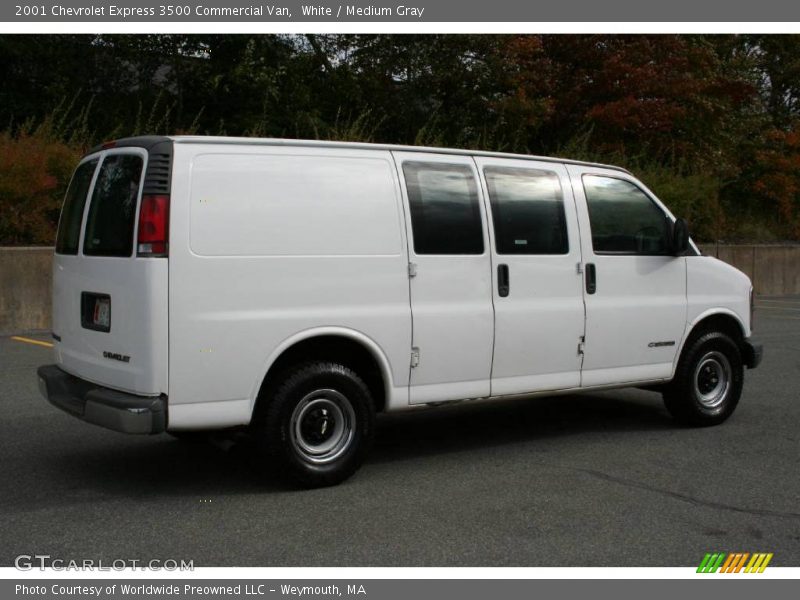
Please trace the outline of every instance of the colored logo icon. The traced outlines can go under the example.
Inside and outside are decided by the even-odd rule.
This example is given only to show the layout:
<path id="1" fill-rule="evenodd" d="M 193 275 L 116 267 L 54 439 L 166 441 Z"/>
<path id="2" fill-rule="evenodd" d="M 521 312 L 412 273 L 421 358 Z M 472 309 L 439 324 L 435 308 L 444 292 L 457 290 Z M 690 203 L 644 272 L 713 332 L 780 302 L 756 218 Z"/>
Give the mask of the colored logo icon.
<path id="1" fill-rule="evenodd" d="M 763 573 L 767 567 L 773 556 L 773 553 L 752 553 L 706 553 L 696 571 L 698 573 L 737 573 L 741 572 L 746 573 Z"/>

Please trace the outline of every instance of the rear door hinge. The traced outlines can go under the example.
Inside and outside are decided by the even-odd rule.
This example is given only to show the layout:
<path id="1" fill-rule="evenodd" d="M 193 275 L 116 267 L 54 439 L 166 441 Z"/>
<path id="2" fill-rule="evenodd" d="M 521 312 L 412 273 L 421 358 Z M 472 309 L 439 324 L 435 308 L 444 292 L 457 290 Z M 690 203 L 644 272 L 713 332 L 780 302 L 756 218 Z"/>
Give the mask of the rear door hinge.
<path id="1" fill-rule="evenodd" d="M 415 368 L 419 365 L 420 359 L 420 353 L 418 347 L 412 347 L 411 356 L 411 362 L 410 364 L 411 368 Z"/>
<path id="2" fill-rule="evenodd" d="M 578 355 L 584 355 L 585 353 L 585 337 L 581 336 L 579 339 L 577 350 Z"/>
<path id="3" fill-rule="evenodd" d="M 408 274 L 409 278 L 414 278 L 417 274 L 417 264 L 409 261 L 408 266 Z"/>
<path id="4" fill-rule="evenodd" d="M 583 266 L 581 262 L 577 262 L 579 263 L 576 263 L 576 273 L 578 274 L 582 274 L 583 272 Z"/>

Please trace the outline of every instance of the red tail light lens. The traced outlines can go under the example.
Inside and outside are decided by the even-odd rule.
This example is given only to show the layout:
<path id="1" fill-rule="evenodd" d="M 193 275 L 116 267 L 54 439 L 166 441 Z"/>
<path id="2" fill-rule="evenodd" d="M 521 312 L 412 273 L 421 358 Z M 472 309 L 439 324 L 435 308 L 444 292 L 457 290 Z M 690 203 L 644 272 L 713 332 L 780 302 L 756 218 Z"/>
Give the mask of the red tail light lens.
<path id="1" fill-rule="evenodd" d="M 139 216 L 137 256 L 162 257 L 168 256 L 169 210 L 169 195 L 144 195 L 142 199 Z"/>

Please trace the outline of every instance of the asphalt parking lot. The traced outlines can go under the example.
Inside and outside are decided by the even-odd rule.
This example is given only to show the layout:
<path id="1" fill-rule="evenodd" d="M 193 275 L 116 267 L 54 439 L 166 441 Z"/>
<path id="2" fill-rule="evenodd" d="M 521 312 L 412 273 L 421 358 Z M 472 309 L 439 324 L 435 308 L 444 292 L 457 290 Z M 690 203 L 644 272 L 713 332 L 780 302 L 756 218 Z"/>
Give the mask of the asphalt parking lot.
<path id="1" fill-rule="evenodd" d="M 219 443 L 186 444 L 165 436 L 131 437 L 79 422 L 49 405 L 38 393 L 34 368 L 51 360 L 49 348 L 0 337 L 0 566 L 11 566 L 18 554 L 48 554 L 59 559 L 193 559 L 195 566 L 693 566 L 709 551 L 773 552 L 772 566 L 800 566 L 800 297 L 759 299 L 755 331 L 766 347 L 762 367 L 747 373 L 743 398 L 734 416 L 719 428 L 688 429 L 675 426 L 655 393 L 631 390 L 576 396 L 465 405 L 382 417 L 372 457 L 353 479 L 336 488 L 301 492 L 255 474 L 244 446 Z"/>

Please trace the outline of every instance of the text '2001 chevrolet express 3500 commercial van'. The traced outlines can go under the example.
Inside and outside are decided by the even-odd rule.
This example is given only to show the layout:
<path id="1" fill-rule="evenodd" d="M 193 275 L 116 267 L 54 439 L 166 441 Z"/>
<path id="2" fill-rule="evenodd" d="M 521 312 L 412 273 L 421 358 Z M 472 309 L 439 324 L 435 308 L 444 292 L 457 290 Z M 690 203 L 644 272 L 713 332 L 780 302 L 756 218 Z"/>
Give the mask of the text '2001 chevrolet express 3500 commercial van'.
<path id="1" fill-rule="evenodd" d="M 645 186 L 624 169 L 567 160 L 455 150 L 345 143 L 202 137 L 143 137 L 118 140 L 94 149 L 79 163 L 67 192 L 59 226 L 54 264 L 53 333 L 56 364 L 39 368 L 40 389 L 53 404 L 86 421 L 128 433 L 187 432 L 249 427 L 267 461 L 307 486 L 334 484 L 351 475 L 363 461 L 373 436 L 375 413 L 461 400 L 636 386 L 661 390 L 669 412 L 680 421 L 697 425 L 717 425 L 732 414 L 742 393 L 744 367 L 757 367 L 762 348 L 751 343 L 752 285 L 744 274 L 713 258 L 702 256 L 689 238 L 685 222 L 674 217 Z"/>

